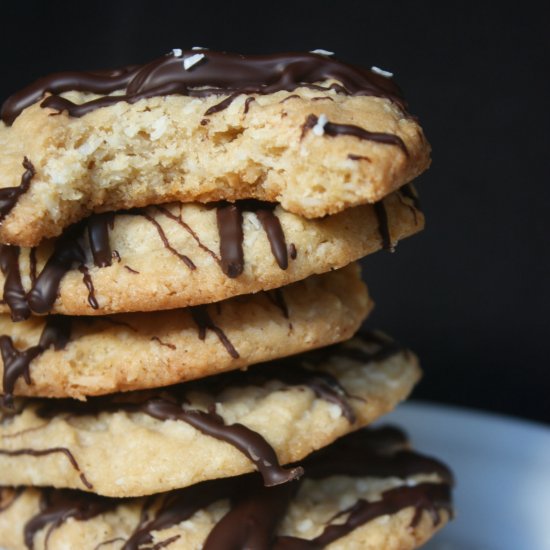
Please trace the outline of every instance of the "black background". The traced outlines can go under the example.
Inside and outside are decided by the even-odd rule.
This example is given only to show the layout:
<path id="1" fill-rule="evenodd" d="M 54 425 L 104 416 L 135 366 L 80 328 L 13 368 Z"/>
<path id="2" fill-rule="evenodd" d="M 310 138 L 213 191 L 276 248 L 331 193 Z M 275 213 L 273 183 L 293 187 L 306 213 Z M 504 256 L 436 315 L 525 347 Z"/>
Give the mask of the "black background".
<path id="1" fill-rule="evenodd" d="M 56 70 L 102 68 L 150 60 L 176 47 L 200 46 L 251 53 L 322 48 L 334 51 L 341 60 L 390 69 L 406 93 L 412 112 L 419 115 L 434 150 L 432 168 L 417 181 L 428 224 L 424 233 L 400 244 L 396 254 L 380 253 L 364 260 L 364 275 L 378 306 L 368 325 L 381 327 L 417 351 L 427 373 L 415 396 L 507 413 L 550 422 L 549 292 L 550 185 L 548 180 L 549 130 L 549 31 L 547 18 L 534 6 L 545 3 L 356 1 L 276 2 L 177 2 L 137 1 L 129 2 L 13 2 L 2 7 L 0 98 L 4 98 L 37 77 Z"/>

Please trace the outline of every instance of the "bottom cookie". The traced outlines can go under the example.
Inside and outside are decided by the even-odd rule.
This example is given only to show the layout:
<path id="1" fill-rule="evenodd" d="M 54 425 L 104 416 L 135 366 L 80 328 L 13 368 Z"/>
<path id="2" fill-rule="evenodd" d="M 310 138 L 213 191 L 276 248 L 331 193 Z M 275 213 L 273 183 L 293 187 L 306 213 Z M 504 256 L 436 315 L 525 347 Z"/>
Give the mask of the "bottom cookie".
<path id="1" fill-rule="evenodd" d="M 136 550 L 169 548 L 174 549 L 234 550 L 243 548 L 285 550 L 353 549 L 372 550 L 407 550 L 420 546 L 452 517 L 451 490 L 453 478 L 449 469 L 438 461 L 411 451 L 405 435 L 396 428 L 386 427 L 355 432 L 302 462 L 306 474 L 300 480 L 271 488 L 263 487 L 260 477 L 255 474 L 201 483 L 187 488 L 143 499 L 112 499 L 70 490 L 4 489 L 0 492 L 0 546 L 10 550 L 30 548 L 55 550 L 63 548 Z"/>

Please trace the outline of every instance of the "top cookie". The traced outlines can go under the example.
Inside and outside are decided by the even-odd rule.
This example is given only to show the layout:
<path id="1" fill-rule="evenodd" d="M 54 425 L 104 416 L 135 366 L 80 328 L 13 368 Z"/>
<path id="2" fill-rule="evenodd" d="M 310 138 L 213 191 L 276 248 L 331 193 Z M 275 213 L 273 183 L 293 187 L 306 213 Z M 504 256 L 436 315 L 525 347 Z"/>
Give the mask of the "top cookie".
<path id="1" fill-rule="evenodd" d="M 357 68 L 318 54 L 291 54 L 249 57 L 206 51 L 175 52 L 145 65 L 96 73 L 63 73 L 46 77 L 8 99 L 3 107 L 0 131 L 0 240 L 5 243 L 34 247 L 42 238 L 59 235 L 64 227 L 93 212 L 132 208 L 172 201 L 206 201 L 251 198 L 280 202 L 286 210 L 310 218 L 338 212 L 353 205 L 376 201 L 420 174 L 429 164 L 430 149 L 417 122 L 404 111 L 404 102 L 394 81 L 370 70 Z"/>

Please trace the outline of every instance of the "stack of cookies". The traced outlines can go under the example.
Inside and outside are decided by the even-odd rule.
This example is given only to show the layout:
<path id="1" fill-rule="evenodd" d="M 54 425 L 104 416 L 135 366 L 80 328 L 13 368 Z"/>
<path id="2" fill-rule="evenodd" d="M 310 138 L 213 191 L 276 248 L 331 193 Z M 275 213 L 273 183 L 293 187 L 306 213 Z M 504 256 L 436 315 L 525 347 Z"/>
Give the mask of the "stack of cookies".
<path id="1" fill-rule="evenodd" d="M 442 463 L 411 451 L 405 434 L 395 427 L 364 428 L 406 398 L 421 375 L 415 355 L 380 332 L 357 332 L 373 306 L 355 261 L 421 230 L 424 222 L 411 181 L 429 166 L 429 146 L 388 72 L 345 65 L 326 52 L 245 57 L 195 48 L 175 51 L 148 64 L 107 71 L 57 73 L 41 79 L 9 98 L 2 107 L 0 133 L 0 285 L 3 289 L 0 316 L 1 386 L 0 444 L 0 547 L 11 550 L 28 548 L 131 549 L 407 549 L 419 546 L 450 518 L 452 474 Z"/>

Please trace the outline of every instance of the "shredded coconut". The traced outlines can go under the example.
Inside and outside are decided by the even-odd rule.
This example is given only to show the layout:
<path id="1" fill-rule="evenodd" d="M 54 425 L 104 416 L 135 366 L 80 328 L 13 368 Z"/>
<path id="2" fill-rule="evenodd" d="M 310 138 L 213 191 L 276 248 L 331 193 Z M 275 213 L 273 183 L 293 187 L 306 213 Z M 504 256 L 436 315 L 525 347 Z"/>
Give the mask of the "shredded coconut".
<path id="1" fill-rule="evenodd" d="M 182 49 L 176 48 L 171 50 L 174 57 L 182 57 L 183 53 Z"/>
<path id="2" fill-rule="evenodd" d="M 327 123 L 328 121 L 327 117 L 323 114 L 321 114 L 318 119 L 316 124 L 315 125 L 312 129 L 313 133 L 318 136 L 322 136 L 324 133 L 324 127 Z"/>
<path id="3" fill-rule="evenodd" d="M 298 532 L 303 533 L 307 532 L 308 531 L 313 527 L 313 523 L 311 519 L 308 518 L 298 523 L 297 528 Z"/>
<path id="4" fill-rule="evenodd" d="M 330 404 L 329 407 L 328 411 L 331 418 L 331 419 L 335 420 L 341 417 L 342 413 L 341 409 L 338 405 L 334 404 Z"/>
<path id="5" fill-rule="evenodd" d="M 183 60 L 184 68 L 186 70 L 188 70 L 195 65 L 201 61 L 206 56 L 203 54 L 195 54 L 188 57 Z"/>
<path id="6" fill-rule="evenodd" d="M 371 71 L 387 78 L 392 78 L 394 75 L 394 73 L 387 71 L 376 66 L 371 66 Z"/>
<path id="7" fill-rule="evenodd" d="M 326 56 L 330 56 L 334 55 L 334 52 L 322 49 L 316 49 L 309 52 L 311 53 Z"/>
<path id="8" fill-rule="evenodd" d="M 190 49 L 193 50 L 208 50 L 208 48 L 204 47 L 196 46 L 194 46 Z"/>

